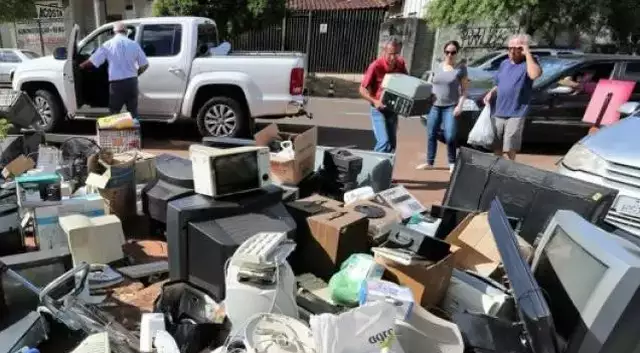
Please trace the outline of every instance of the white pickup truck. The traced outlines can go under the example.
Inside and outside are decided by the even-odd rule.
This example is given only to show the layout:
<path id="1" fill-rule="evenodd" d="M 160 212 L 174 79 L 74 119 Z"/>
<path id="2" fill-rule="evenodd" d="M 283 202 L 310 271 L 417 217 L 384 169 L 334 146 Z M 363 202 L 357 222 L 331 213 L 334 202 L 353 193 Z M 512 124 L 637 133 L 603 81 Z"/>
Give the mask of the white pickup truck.
<path id="1" fill-rule="evenodd" d="M 202 136 L 223 136 L 238 137 L 251 132 L 254 118 L 277 118 L 306 115 L 304 89 L 306 57 L 300 53 L 274 53 L 244 52 L 216 56 L 209 50 L 219 44 L 215 22 L 209 19 L 193 17 L 159 17 L 127 20 L 128 36 L 139 43 L 147 55 L 150 66 L 139 78 L 139 114 L 142 121 L 162 121 L 170 123 L 182 118 L 195 119 Z M 64 119 L 93 119 L 107 114 L 108 100 L 107 63 L 95 70 L 79 70 L 79 64 L 86 59 L 103 43 L 113 35 L 111 23 L 100 27 L 77 43 L 78 27 L 73 27 L 67 47 L 55 49 L 54 55 L 29 61 L 20 65 L 13 74 L 12 89 L 25 91 L 32 97 L 42 117 L 40 124 L 45 131 L 51 131 Z"/>

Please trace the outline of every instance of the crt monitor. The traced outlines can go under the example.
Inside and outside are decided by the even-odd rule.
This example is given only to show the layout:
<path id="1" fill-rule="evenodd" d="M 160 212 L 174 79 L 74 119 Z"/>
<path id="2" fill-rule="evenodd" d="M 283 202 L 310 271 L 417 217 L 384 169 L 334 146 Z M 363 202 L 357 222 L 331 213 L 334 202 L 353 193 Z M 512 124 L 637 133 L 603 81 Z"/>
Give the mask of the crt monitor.
<path id="1" fill-rule="evenodd" d="M 543 234 L 534 257 L 533 268 L 535 277 L 548 299 L 561 345 L 561 352 L 574 353 L 640 352 L 640 336 L 637 331 L 637 321 L 640 316 L 640 248 L 624 239 L 605 231 L 590 223 L 573 211 L 559 210 L 551 219 Z"/>

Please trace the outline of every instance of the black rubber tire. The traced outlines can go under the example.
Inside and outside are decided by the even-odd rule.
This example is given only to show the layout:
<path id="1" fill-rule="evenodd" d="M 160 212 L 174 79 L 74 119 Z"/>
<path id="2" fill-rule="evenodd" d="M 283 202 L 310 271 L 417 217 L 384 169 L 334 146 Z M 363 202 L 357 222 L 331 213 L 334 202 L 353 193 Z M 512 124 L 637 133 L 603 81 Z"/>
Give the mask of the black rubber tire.
<path id="1" fill-rule="evenodd" d="M 249 127 L 250 126 L 247 111 L 238 101 L 230 97 L 217 96 L 211 98 L 202 105 L 199 110 L 196 119 L 197 126 L 200 134 L 204 137 L 208 136 L 221 137 L 233 137 L 242 138 L 247 136 Z M 234 129 L 228 134 L 217 136 L 208 131 L 204 123 L 204 119 L 207 111 L 216 104 L 224 104 L 231 108 L 236 117 L 236 123 Z"/>
<path id="2" fill-rule="evenodd" d="M 38 97 L 42 98 L 46 100 L 51 110 L 52 118 L 50 122 L 46 125 L 41 125 L 42 130 L 45 132 L 50 132 L 54 131 L 59 124 L 64 120 L 65 116 L 65 111 L 60 100 L 56 94 L 45 89 L 40 89 L 35 91 L 32 97 L 34 101 Z"/>

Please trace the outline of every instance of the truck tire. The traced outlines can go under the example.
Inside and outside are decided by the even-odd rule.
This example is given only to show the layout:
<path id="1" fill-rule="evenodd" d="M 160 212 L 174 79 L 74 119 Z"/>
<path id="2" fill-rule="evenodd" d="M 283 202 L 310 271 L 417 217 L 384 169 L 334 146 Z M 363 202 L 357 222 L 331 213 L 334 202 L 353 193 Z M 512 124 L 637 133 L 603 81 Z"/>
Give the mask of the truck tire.
<path id="1" fill-rule="evenodd" d="M 239 102 L 234 99 L 229 97 L 217 96 L 210 99 L 204 103 L 198 112 L 196 120 L 198 129 L 202 136 L 225 137 L 245 137 L 249 124 L 248 117 L 246 111 Z"/>
<path id="2" fill-rule="evenodd" d="M 57 95 L 45 89 L 41 89 L 36 91 L 35 91 L 32 97 L 33 101 L 41 116 L 40 122 L 36 122 L 44 132 L 52 132 L 64 118 L 64 111 L 61 103 Z"/>

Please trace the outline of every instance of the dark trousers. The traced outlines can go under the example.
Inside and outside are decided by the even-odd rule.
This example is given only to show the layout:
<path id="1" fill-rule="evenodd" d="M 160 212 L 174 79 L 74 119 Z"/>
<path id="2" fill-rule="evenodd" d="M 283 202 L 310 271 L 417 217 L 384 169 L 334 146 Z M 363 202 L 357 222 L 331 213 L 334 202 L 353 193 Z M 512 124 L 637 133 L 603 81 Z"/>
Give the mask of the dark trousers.
<path id="1" fill-rule="evenodd" d="M 111 114 L 116 114 L 120 112 L 125 105 L 127 110 L 134 118 L 138 118 L 138 77 L 133 77 L 127 79 L 112 81 L 109 84 L 109 110 Z"/>

